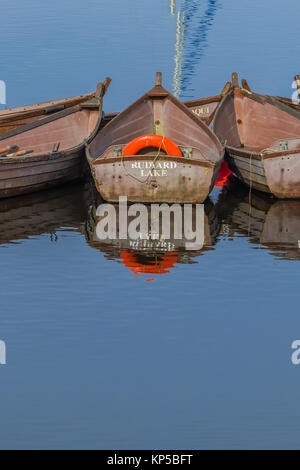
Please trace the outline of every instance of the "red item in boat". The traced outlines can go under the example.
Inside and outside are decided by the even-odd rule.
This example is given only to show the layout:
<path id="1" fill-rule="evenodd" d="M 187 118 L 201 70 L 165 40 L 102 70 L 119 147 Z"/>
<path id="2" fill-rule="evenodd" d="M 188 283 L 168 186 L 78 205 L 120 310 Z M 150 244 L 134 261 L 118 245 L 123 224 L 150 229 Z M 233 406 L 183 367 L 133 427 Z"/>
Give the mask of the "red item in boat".
<path id="1" fill-rule="evenodd" d="M 225 184 L 229 176 L 232 172 L 231 171 L 228 167 L 225 161 L 226 160 L 223 160 L 220 168 L 215 182 L 215 186 L 218 187 L 223 187 Z"/>

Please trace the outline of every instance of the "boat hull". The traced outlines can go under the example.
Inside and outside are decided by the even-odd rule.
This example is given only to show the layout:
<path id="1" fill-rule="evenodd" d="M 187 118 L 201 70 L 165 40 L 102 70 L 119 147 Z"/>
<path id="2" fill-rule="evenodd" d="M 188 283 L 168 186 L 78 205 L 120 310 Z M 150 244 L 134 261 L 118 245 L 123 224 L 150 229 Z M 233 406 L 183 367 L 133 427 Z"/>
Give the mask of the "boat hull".
<path id="1" fill-rule="evenodd" d="M 280 199 L 291 199 L 300 198 L 300 151 L 293 153 L 283 154 L 279 156 L 273 156 L 268 155 L 264 157 L 264 167 L 266 180 L 271 193 Z"/>
<path id="2" fill-rule="evenodd" d="M 281 199 L 292 199 L 300 197 L 300 140 L 299 136 L 300 114 L 300 108 L 292 106 L 289 100 L 253 93 L 245 82 L 246 88 L 239 88 L 237 73 L 232 75 L 232 89 L 221 101 L 216 111 L 212 125 L 213 130 L 224 144 L 226 149 L 226 159 L 229 167 L 236 176 L 244 183 L 251 188 L 271 194 Z"/>
<path id="3" fill-rule="evenodd" d="M 120 196 L 126 196 L 129 202 L 154 203 L 202 203 L 207 197 L 213 186 L 224 155 L 224 148 L 212 130 L 187 107 L 180 102 L 161 86 L 161 74 L 157 72 L 155 86 L 113 119 L 86 145 L 86 155 L 98 190 L 105 201 L 118 202 Z M 128 145 L 140 138 L 147 138 L 142 147 L 133 148 Z M 205 105 L 204 101 L 198 102 L 192 105 Z M 170 140 L 173 145 L 169 146 Z"/>
<path id="4" fill-rule="evenodd" d="M 85 177 L 88 167 L 85 157 L 85 143 L 94 137 L 102 123 L 102 100 L 111 79 L 106 79 L 103 84 L 99 82 L 94 98 L 81 104 L 56 112 L 51 115 L 0 134 L 1 153 L 0 160 L 0 199 L 34 192 L 56 186 Z M 15 147 L 17 151 L 10 152 Z"/>
<path id="5" fill-rule="evenodd" d="M 226 155 L 226 160 L 229 167 L 238 179 L 248 186 L 259 191 L 272 194 L 280 199 L 291 199 L 300 198 L 300 151 L 289 151 L 266 154 L 251 153 L 232 148 L 227 148 Z"/>
<path id="6" fill-rule="evenodd" d="M 24 157 L 23 159 L 11 157 L 0 160 L 0 199 L 34 192 L 63 184 L 72 181 L 81 179 L 84 174 L 85 163 L 84 154 L 84 147 L 71 154 L 63 153 L 54 157 L 48 154 L 34 157 Z"/>
<path id="7" fill-rule="evenodd" d="M 120 157 L 106 159 L 100 158 L 90 162 L 93 175 L 96 186 L 103 199 L 110 202 L 118 202 L 120 196 L 127 196 L 128 201 L 132 202 L 153 203 L 202 203 L 210 193 L 217 175 L 220 163 L 216 165 L 209 161 L 193 160 L 188 158 L 167 156 L 161 157 L 153 164 L 153 156 L 143 155 Z"/>
<path id="8" fill-rule="evenodd" d="M 229 168 L 238 179 L 242 182 L 248 186 L 252 188 L 264 192 L 269 193 L 271 192 L 266 181 L 265 172 L 262 160 L 260 156 L 249 153 L 243 152 L 233 148 L 227 148 L 226 150 L 225 159 L 227 163 Z"/>

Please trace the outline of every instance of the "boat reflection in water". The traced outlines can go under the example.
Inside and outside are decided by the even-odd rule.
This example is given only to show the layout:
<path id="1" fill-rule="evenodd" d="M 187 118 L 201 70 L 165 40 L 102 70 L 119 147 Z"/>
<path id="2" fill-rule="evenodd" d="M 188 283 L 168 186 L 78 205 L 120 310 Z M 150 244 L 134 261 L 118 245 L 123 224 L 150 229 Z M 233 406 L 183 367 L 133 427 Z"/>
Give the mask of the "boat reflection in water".
<path id="1" fill-rule="evenodd" d="M 84 222 L 86 213 L 86 208 L 84 196 L 84 187 L 82 183 L 70 184 L 65 186 L 23 196 L 0 200 L 0 244 L 15 243 L 19 241 L 44 234 L 49 234 L 50 241 L 56 241 L 58 237 L 56 231 L 80 231 L 81 226 Z"/>
<path id="2" fill-rule="evenodd" d="M 279 200 L 275 198 L 269 197 L 255 191 L 249 192 L 249 189 L 237 181 L 234 177 L 230 177 L 227 184 L 223 188 L 222 192 L 216 205 L 216 209 L 224 224 L 228 224 L 228 236 L 232 237 L 235 233 L 249 237 L 249 242 L 269 250 L 271 254 L 277 258 L 287 260 L 300 260 L 300 200 Z"/>
<path id="3" fill-rule="evenodd" d="M 170 224 L 170 232 L 166 235 L 163 229 L 163 218 L 160 213 L 158 228 L 151 230 L 151 215 L 152 205 L 139 205 L 146 210 L 147 230 L 142 231 L 139 227 L 140 235 L 134 239 L 130 236 L 120 237 L 120 225 L 119 218 L 121 209 L 119 204 L 112 204 L 106 205 L 114 208 L 116 225 L 116 233 L 103 240 L 103 232 L 99 229 L 101 224 L 108 213 L 102 209 L 103 201 L 96 195 L 89 205 L 85 229 L 86 240 L 90 246 L 104 253 L 107 259 L 120 262 L 134 274 L 133 278 L 142 278 L 149 281 L 159 278 L 154 276 L 168 273 L 179 263 L 187 264 L 197 262 L 192 259 L 214 248 L 220 229 L 220 225 L 212 202 L 209 198 L 201 207 L 201 211 L 197 213 L 196 205 L 192 205 L 192 225 L 194 233 L 202 231 L 203 236 L 194 243 L 189 235 L 185 237 L 184 221 L 180 224 L 182 237 L 178 238 L 178 219 L 171 211 Z M 128 205 L 128 234 L 130 230 L 130 225 L 137 217 L 130 212 L 136 205 Z M 182 217 L 184 217 L 184 210 L 183 206 L 178 205 L 181 211 Z"/>

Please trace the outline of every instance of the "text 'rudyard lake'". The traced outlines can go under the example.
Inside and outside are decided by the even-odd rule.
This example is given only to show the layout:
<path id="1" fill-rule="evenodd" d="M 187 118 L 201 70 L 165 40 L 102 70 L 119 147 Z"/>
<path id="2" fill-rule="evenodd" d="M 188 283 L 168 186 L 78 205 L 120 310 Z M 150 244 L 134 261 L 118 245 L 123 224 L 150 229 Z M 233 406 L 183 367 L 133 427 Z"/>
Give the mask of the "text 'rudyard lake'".
<path id="1" fill-rule="evenodd" d="M 167 161 L 159 162 L 140 161 L 136 161 L 131 163 L 132 169 L 136 169 L 140 170 L 140 175 L 145 177 L 152 176 L 168 176 L 168 170 L 171 170 L 176 169 L 177 165 L 176 162 L 165 162 Z"/>

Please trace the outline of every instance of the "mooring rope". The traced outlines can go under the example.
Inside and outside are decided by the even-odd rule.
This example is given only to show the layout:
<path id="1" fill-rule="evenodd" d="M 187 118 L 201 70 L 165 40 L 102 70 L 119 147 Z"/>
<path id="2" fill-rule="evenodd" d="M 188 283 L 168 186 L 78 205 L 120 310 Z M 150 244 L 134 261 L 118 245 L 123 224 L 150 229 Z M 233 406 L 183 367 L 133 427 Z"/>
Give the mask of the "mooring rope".
<path id="1" fill-rule="evenodd" d="M 249 199 L 248 197 L 249 205 L 249 210 L 248 227 L 248 238 L 250 234 L 250 227 L 251 223 L 250 223 L 252 212 L 252 204 L 251 206 L 252 198 L 252 161 L 253 151 L 250 155 L 250 178 L 249 183 L 250 181 L 249 188 Z"/>
<path id="2" fill-rule="evenodd" d="M 250 208 L 249 210 L 248 229 L 248 237 L 250 234 L 250 220 L 252 213 L 252 204 L 251 206 L 252 198 L 252 180 L 253 182 L 252 175 L 252 158 L 255 152 L 252 152 L 250 155 L 250 178 L 249 183 L 250 181 L 249 188 L 249 197 L 248 199 Z M 267 151 L 268 149 L 269 148 L 264 148 L 266 149 L 261 150 L 259 154 L 259 155 L 262 159 L 263 156 L 263 153 Z"/>

